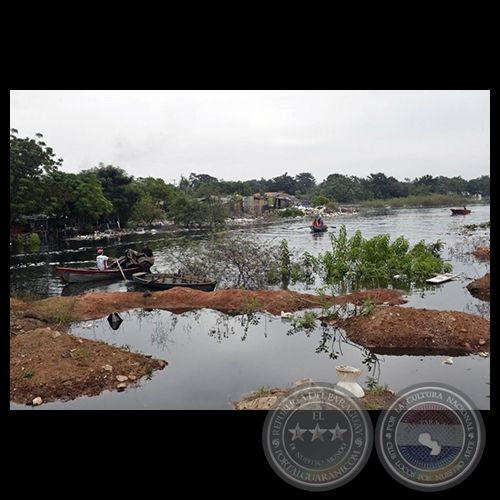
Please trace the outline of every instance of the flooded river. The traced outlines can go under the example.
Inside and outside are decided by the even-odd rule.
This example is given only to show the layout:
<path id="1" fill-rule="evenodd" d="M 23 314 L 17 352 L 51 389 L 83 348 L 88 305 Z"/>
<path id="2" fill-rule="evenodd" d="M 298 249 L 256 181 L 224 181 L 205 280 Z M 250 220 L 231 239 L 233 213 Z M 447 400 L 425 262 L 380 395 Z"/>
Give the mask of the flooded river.
<path id="1" fill-rule="evenodd" d="M 166 360 L 169 366 L 143 382 L 139 388 L 61 403 L 44 404 L 38 409 L 228 409 L 232 409 L 231 401 L 259 388 L 285 387 L 300 379 L 309 377 L 319 382 L 338 382 L 335 366 L 342 364 L 364 369 L 359 381 L 363 386 L 368 376 L 397 391 L 417 383 L 434 381 L 456 386 L 471 398 L 479 409 L 490 409 L 490 359 L 477 356 L 456 357 L 452 365 L 442 363 L 448 356 L 376 356 L 340 335 L 330 339 L 325 348 L 320 348 L 325 337 L 321 327 L 307 332 L 294 332 L 289 321 L 266 314 L 257 314 L 253 318 L 229 317 L 212 310 L 201 310 L 178 314 L 162 311 L 132 310 L 122 314 L 123 322 L 117 330 L 112 329 L 106 319 L 74 324 L 70 333 L 122 346 Z M 489 229 L 463 233 L 463 225 L 480 224 L 490 220 L 490 205 L 473 206 L 471 215 L 453 216 L 448 208 L 410 209 L 386 209 L 325 218 L 330 228 L 328 233 L 310 234 L 309 219 L 297 219 L 279 224 L 236 227 L 234 231 L 250 234 L 263 245 L 279 244 L 285 238 L 290 249 L 296 256 L 305 251 L 315 255 L 330 249 L 329 233 L 344 224 L 350 237 L 358 228 L 365 239 L 381 234 L 390 234 L 392 241 L 402 235 L 413 245 L 422 240 L 431 243 L 441 240 L 446 243 L 441 256 L 453 265 L 453 271 L 460 279 L 407 295 L 407 307 L 462 311 L 490 318 L 490 304 L 472 297 L 466 288 L 467 284 L 489 272 L 489 263 L 480 263 L 470 253 L 476 246 L 489 243 Z M 11 253 L 10 280 L 11 293 L 34 291 L 43 296 L 56 296 L 79 291 L 61 284 L 54 269 L 57 264 L 85 266 L 93 264 L 97 247 L 102 245 L 111 257 L 122 254 L 127 247 L 140 248 L 146 239 L 155 254 L 154 272 L 168 271 L 170 253 L 189 238 L 205 238 L 202 232 L 158 232 L 99 241 L 86 240 L 61 242 L 36 253 Z M 92 287 L 96 291 L 127 291 L 133 289 L 130 282 L 120 282 Z M 312 292 L 301 284 L 290 289 Z M 27 408 L 11 404 L 11 410 Z"/>

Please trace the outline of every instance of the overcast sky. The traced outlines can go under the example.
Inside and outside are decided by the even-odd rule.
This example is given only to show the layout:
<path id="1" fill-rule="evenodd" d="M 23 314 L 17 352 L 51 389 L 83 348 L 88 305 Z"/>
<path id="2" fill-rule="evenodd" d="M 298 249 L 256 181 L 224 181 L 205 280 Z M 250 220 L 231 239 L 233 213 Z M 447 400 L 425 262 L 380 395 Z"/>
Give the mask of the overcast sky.
<path id="1" fill-rule="evenodd" d="M 61 171 L 75 173 L 103 164 L 118 167 L 134 177 L 155 177 L 173 183 L 192 174 L 207 174 L 225 181 L 271 179 L 286 173 L 292 177 L 303 172 L 312 173 L 318 184 L 334 173 L 365 178 L 378 172 L 401 180 L 429 176 L 461 177 L 467 180 L 490 174 L 490 90 L 162 90 L 10 90 L 10 127 L 18 130 L 18 137 L 35 139 L 35 134 L 41 133 L 45 142 L 63 162 Z"/>

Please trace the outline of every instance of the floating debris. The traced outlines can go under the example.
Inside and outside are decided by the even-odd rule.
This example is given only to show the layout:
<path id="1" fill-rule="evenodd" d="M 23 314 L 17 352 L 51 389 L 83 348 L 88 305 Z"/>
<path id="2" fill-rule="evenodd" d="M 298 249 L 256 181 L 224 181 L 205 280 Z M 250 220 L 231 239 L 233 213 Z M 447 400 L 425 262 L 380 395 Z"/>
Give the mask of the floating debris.
<path id="1" fill-rule="evenodd" d="M 445 274 L 440 274 L 426 280 L 427 283 L 439 284 L 444 283 L 450 281 L 457 281 L 461 279 L 456 275 L 451 273 L 443 273 Z"/>

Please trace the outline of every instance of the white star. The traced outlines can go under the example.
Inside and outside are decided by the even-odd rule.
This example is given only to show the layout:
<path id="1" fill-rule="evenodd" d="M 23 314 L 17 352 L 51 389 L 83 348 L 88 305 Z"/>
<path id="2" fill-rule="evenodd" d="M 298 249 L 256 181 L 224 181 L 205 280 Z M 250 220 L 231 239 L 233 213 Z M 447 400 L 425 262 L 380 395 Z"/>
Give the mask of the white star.
<path id="1" fill-rule="evenodd" d="M 293 441 L 298 438 L 299 439 L 303 441 L 303 437 L 302 436 L 306 431 L 306 429 L 300 429 L 298 422 L 295 428 L 296 429 L 288 429 L 288 431 L 292 433 L 293 437 L 292 436 L 292 441 Z"/>
<path id="2" fill-rule="evenodd" d="M 342 434 L 346 432 L 348 430 L 346 429 L 340 429 L 339 426 L 338 422 L 335 428 L 336 429 L 329 429 L 329 432 L 333 433 L 332 434 L 332 441 L 338 438 L 343 441 L 343 439 Z"/>
<path id="3" fill-rule="evenodd" d="M 320 429 L 318 424 L 317 423 L 315 429 L 309 430 L 313 435 L 311 442 L 312 441 L 316 440 L 314 439 L 319 439 L 323 440 L 323 436 L 322 436 L 326 431 L 326 429 Z"/>

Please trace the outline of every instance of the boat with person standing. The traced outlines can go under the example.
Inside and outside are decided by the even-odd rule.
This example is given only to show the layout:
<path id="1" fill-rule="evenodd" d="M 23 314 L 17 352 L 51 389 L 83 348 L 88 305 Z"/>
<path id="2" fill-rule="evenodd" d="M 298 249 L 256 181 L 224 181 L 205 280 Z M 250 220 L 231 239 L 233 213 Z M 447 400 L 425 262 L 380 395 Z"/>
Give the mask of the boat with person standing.
<path id="1" fill-rule="evenodd" d="M 124 256 L 116 259 L 110 263 L 107 269 L 101 270 L 96 267 L 74 267 L 56 266 L 56 271 L 63 283 L 85 283 L 97 281 L 104 281 L 116 279 L 125 279 L 130 278 L 133 274 L 142 271 L 149 271 L 154 262 L 154 257 L 147 256 L 132 249 L 127 249 Z"/>

